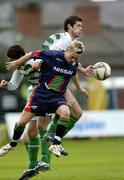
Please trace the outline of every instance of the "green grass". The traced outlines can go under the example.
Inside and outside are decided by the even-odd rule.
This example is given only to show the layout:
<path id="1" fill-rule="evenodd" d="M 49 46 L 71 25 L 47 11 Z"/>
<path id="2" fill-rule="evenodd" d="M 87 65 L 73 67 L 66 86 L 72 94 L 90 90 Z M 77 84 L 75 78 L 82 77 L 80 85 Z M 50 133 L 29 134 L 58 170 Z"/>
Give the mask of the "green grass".
<path id="1" fill-rule="evenodd" d="M 40 172 L 40 175 L 33 178 L 31 179 L 34 180 L 70 180 L 124 180 L 124 138 L 109 138 L 107 139 L 85 140 L 64 140 L 64 147 L 66 147 L 69 151 L 69 156 L 65 157 L 61 157 L 59 158 L 52 156 L 52 170 L 46 173 Z M 19 145 L 16 149 L 11 152 L 6 156 L 0 158 L 0 180 L 17 180 L 19 176 L 20 176 L 26 167 L 28 163 L 28 161 L 27 154 L 23 145 Z"/>

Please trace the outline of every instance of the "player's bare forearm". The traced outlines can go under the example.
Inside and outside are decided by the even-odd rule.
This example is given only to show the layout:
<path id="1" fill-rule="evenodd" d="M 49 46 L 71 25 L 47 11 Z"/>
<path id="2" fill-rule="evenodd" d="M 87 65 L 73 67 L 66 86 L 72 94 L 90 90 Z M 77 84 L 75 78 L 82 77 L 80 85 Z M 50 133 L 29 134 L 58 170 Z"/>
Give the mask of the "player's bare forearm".
<path id="1" fill-rule="evenodd" d="M 81 90 L 79 78 L 77 73 L 76 75 L 72 77 L 73 82 L 79 92 Z"/>
<path id="2" fill-rule="evenodd" d="M 85 89 L 80 87 L 80 80 L 79 82 L 78 74 L 75 75 L 75 77 L 74 75 L 72 79 L 78 91 L 83 95 L 87 97 L 88 97 L 88 91 Z"/>
<path id="3" fill-rule="evenodd" d="M 94 65 L 90 65 L 85 68 L 79 63 L 78 66 L 78 71 L 87 76 L 92 76 L 93 66 Z"/>
<path id="4" fill-rule="evenodd" d="M 32 53 L 33 52 L 29 53 L 23 56 L 17 60 L 8 62 L 6 62 L 6 69 L 9 70 L 13 70 L 18 69 L 18 67 L 26 62 L 32 58 Z"/>

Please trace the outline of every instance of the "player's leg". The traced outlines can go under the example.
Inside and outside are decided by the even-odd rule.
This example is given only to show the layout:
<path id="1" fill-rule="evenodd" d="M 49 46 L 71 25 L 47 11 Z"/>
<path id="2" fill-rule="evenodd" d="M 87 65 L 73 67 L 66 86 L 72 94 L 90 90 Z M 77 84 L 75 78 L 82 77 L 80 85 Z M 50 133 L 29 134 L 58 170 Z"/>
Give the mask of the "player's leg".
<path id="1" fill-rule="evenodd" d="M 42 156 L 41 160 L 44 162 L 48 163 L 50 165 L 51 154 L 50 153 L 48 149 L 49 147 L 49 143 L 46 141 L 45 141 L 43 137 L 44 137 L 44 135 L 47 131 L 47 127 L 51 120 L 51 117 L 49 116 L 45 116 L 47 117 L 39 117 L 38 121 L 37 122 L 38 129 L 39 131 L 41 146 L 41 158 Z"/>
<path id="2" fill-rule="evenodd" d="M 63 137 L 67 128 L 69 121 L 70 111 L 68 106 L 66 105 L 63 105 L 59 106 L 56 112 L 59 116 L 60 117 L 57 123 L 55 134 L 54 138 L 53 143 L 50 147 L 49 150 L 58 157 L 61 155 L 61 147 L 60 149 L 61 140 Z"/>
<path id="3" fill-rule="evenodd" d="M 27 148 L 28 146 L 28 152 L 27 150 L 29 157 L 29 162 L 28 167 L 19 178 L 19 180 L 25 180 L 26 178 L 30 178 L 37 175 L 38 173 L 38 172 L 35 168 L 37 164 L 37 160 L 39 145 L 39 138 L 37 136 L 37 132 L 38 134 L 36 124 L 37 117 L 35 115 L 28 124 L 27 124 L 25 132 L 23 134 L 25 133 L 28 137 L 28 143 Z M 21 138 L 22 140 L 22 137 Z M 25 138 L 24 139 L 25 141 Z"/>
<path id="4" fill-rule="evenodd" d="M 23 111 L 19 120 L 20 121 L 15 124 L 13 136 L 12 141 L 8 144 L 4 146 L 0 149 L 0 155 L 2 156 L 6 154 L 15 147 L 16 147 L 17 143 L 24 131 L 25 127 L 25 126 L 30 120 L 34 115 L 33 113 L 29 112 L 27 112 Z"/>
<path id="5" fill-rule="evenodd" d="M 36 167 L 38 154 L 39 146 L 39 141 L 37 127 L 36 122 L 37 118 L 35 115 L 31 120 L 28 125 L 27 133 L 29 138 L 28 145 L 29 162 L 29 166 L 28 169 L 32 169 Z"/>
<path id="6" fill-rule="evenodd" d="M 37 123 L 38 117 L 34 116 L 31 120 L 28 125 L 27 132 L 28 138 L 29 136 L 28 146 L 29 162 L 29 169 L 33 169 L 36 166 L 38 153 L 39 147 L 39 140 L 37 127 Z M 27 94 L 27 101 L 31 95 L 34 88 L 33 86 L 29 86 Z"/>
<path id="7" fill-rule="evenodd" d="M 20 139 L 23 144 L 25 145 L 27 151 L 28 153 L 28 144 L 29 138 L 27 133 L 28 125 L 29 124 L 27 124 L 23 133 Z"/>
<path id="8" fill-rule="evenodd" d="M 67 124 L 63 124 L 64 123 L 60 121 L 59 120 L 57 124 L 58 128 L 62 123 L 63 125 L 64 127 L 65 125 L 63 132 L 64 132 L 63 134 L 65 135 L 61 135 L 61 137 L 65 136 L 70 130 L 71 129 L 72 129 L 77 121 L 78 121 L 82 114 L 82 112 L 81 108 L 75 98 L 69 90 L 67 90 L 66 97 L 65 97 L 69 106 L 70 112 L 71 113 L 69 119 L 69 123 Z M 59 150 L 60 148 L 62 146 L 59 146 Z M 68 154 L 67 152 L 66 155 Z M 65 150 L 64 151 L 65 153 Z"/>
<path id="9" fill-rule="evenodd" d="M 44 140 L 48 141 L 52 141 L 53 140 L 55 131 L 59 117 L 59 115 L 57 114 L 55 114 L 52 120 L 52 121 L 49 126 L 45 135 L 44 136 Z"/>
<path id="10" fill-rule="evenodd" d="M 29 162 L 28 167 L 23 173 L 20 177 L 19 180 L 24 180 L 28 178 L 30 178 L 38 174 L 38 172 L 35 168 L 37 164 L 37 160 L 39 147 L 39 138 L 37 132 L 38 134 L 36 123 L 37 118 L 35 115 L 27 125 L 24 132 L 22 137 L 21 138 L 25 144 L 26 145 L 29 158 Z M 34 87 L 32 85 L 30 86 L 29 86 L 27 94 L 27 100 L 28 100 L 32 93 Z M 28 137 L 28 141 L 26 143 L 26 136 Z"/>
<path id="11" fill-rule="evenodd" d="M 69 123 L 65 132 L 66 135 L 70 130 L 71 129 L 74 127 L 75 123 L 79 120 L 82 115 L 82 110 L 80 106 L 75 98 L 69 89 L 68 89 L 65 94 L 65 98 L 67 101 L 68 107 L 69 105 L 70 112 Z"/>
<path id="12" fill-rule="evenodd" d="M 64 96 L 67 101 L 67 103 L 70 109 L 71 113 L 69 118 L 69 122 L 67 126 L 66 124 L 65 136 L 70 130 L 71 129 L 72 129 L 77 121 L 78 121 L 82 114 L 82 110 L 80 106 L 73 95 L 69 89 L 67 89 L 66 94 L 65 92 Z M 46 133 L 45 137 L 45 141 L 46 140 L 50 141 L 53 140 L 54 135 L 53 130 L 55 131 L 55 129 L 56 125 L 54 127 L 53 123 L 52 122 L 52 125 L 49 127 L 53 127 Z M 66 149 L 64 149 L 61 145 L 61 154 L 65 156 L 66 155 L 68 155 L 68 153 Z M 59 125 L 60 121 L 59 123 L 58 121 L 59 117 L 59 115 L 57 115 L 56 118 L 56 123 L 57 125 L 57 121 L 58 123 Z M 52 132 L 51 130 L 52 128 Z"/>
<path id="13" fill-rule="evenodd" d="M 22 136 L 21 135 L 21 140 L 25 145 L 27 151 L 28 153 L 28 144 L 29 140 L 28 131 L 29 127 L 27 126 L 31 126 L 27 124 L 24 132 Z M 32 93 L 34 87 L 35 86 L 31 85 L 28 87 L 27 96 L 27 103 L 28 101 L 28 100 L 30 97 Z M 33 129 L 34 128 L 34 132 L 36 128 L 35 127 L 37 125 L 34 125 Z M 36 120 L 37 119 L 33 117 L 32 119 Z M 29 124 L 30 124 L 30 123 L 29 122 Z"/>
<path id="14" fill-rule="evenodd" d="M 70 109 L 71 113 L 70 117 L 69 118 L 70 122 L 69 120 L 69 124 L 68 127 L 69 125 L 67 132 L 72 128 L 77 121 L 78 121 L 82 114 L 82 110 L 80 106 L 73 95 L 69 89 L 67 89 L 64 95 L 65 98 Z M 53 135 L 53 130 L 54 132 L 59 118 L 59 117 L 57 114 L 55 117 L 55 121 L 53 118 L 53 121 L 50 126 L 50 127 L 47 132 L 45 136 L 45 140 L 49 140 L 48 141 L 53 139 L 54 133 Z"/>
<path id="15" fill-rule="evenodd" d="M 39 140 L 37 126 L 37 122 L 36 124 L 38 117 L 34 116 L 28 124 L 27 130 L 27 134 L 29 138 L 28 145 L 29 162 L 28 169 L 27 168 L 19 178 L 18 180 L 23 180 L 31 178 L 39 174 L 39 170 L 41 171 L 45 171 L 49 169 L 49 165 L 44 162 L 40 162 L 40 170 L 39 168 L 38 161 L 37 161 L 39 146 Z M 37 166 L 38 164 L 38 168 Z"/>

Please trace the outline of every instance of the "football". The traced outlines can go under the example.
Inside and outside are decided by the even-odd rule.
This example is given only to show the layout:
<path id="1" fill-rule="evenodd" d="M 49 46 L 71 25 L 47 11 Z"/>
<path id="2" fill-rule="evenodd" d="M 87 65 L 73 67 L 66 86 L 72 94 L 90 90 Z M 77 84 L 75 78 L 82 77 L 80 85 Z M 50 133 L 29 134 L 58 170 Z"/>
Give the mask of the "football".
<path id="1" fill-rule="evenodd" d="M 93 65 L 93 76 L 98 80 L 104 80 L 111 76 L 111 67 L 109 66 L 110 65 L 104 62 L 99 62 Z"/>

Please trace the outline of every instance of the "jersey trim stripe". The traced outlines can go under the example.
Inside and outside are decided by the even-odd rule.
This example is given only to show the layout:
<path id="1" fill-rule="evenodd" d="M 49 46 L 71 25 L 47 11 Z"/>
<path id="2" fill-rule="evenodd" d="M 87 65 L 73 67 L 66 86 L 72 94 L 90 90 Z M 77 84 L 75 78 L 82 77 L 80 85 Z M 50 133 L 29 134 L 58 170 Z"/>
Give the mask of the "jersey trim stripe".
<path id="1" fill-rule="evenodd" d="M 48 84 L 48 88 L 50 88 L 50 87 L 54 81 L 55 81 L 57 77 L 55 75 L 50 81 Z"/>
<path id="2" fill-rule="evenodd" d="M 64 78 L 58 89 L 57 90 L 58 93 L 61 89 L 65 81 L 65 80 Z"/>
<path id="3" fill-rule="evenodd" d="M 38 86 L 38 84 L 34 89 L 31 96 L 28 101 L 25 107 L 24 106 L 24 111 L 27 112 L 32 112 L 31 109 L 31 108 L 33 97 L 35 93 L 36 89 Z"/>

